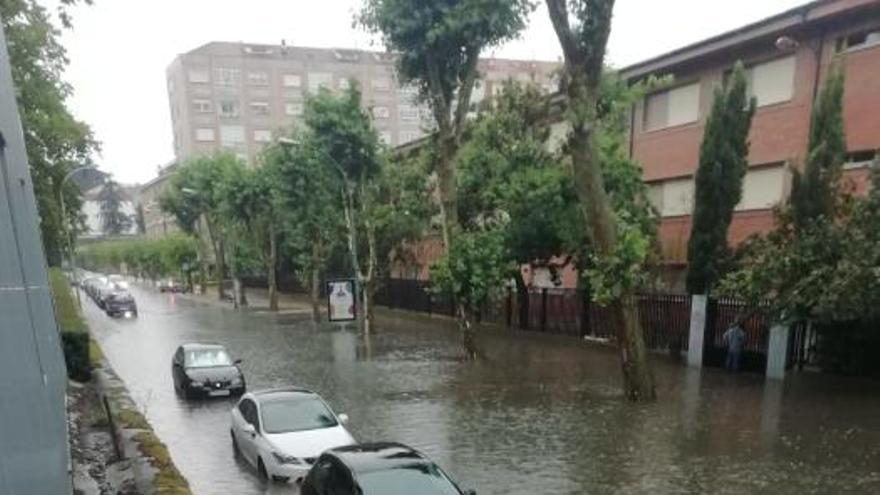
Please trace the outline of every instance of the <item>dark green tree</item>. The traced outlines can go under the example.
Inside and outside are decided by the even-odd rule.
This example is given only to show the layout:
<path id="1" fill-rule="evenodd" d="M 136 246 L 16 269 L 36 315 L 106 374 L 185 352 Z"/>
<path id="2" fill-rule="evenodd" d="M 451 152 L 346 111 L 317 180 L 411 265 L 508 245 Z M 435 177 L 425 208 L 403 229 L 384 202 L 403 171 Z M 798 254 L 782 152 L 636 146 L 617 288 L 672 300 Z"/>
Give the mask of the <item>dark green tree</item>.
<path id="1" fill-rule="evenodd" d="M 843 165 L 846 159 L 846 142 L 843 118 L 844 75 L 840 67 L 835 67 L 826 80 L 813 108 L 806 162 L 803 171 L 793 170 L 791 205 L 795 229 L 803 229 L 819 217 L 833 217 L 836 205 L 840 197 L 839 182 Z"/>
<path id="2" fill-rule="evenodd" d="M 748 168 L 749 143 L 748 138 L 756 105 L 755 97 L 749 98 L 747 79 L 742 64 L 738 63 L 720 88 L 715 90 L 711 112 L 707 120 L 700 152 L 700 159 L 695 179 L 695 201 L 692 228 L 688 246 L 687 290 L 693 294 L 706 294 L 723 275 L 729 260 L 729 251 L 727 237 L 734 209 L 741 199 L 743 180 Z"/>
<path id="3" fill-rule="evenodd" d="M 132 217 L 123 211 L 123 203 L 130 201 L 125 195 L 119 184 L 113 180 L 109 180 L 103 185 L 98 197 L 102 230 L 103 234 L 113 236 L 128 233 L 133 223 Z"/>
<path id="4" fill-rule="evenodd" d="M 436 126 L 437 151 L 435 155 L 434 171 L 437 175 L 442 234 L 445 246 L 449 249 L 452 231 L 458 228 L 455 159 L 466 124 L 466 117 L 471 108 L 471 94 L 479 74 L 477 66 L 482 51 L 516 37 L 525 26 L 528 14 L 533 10 L 533 2 L 529 0 L 366 0 L 360 16 L 361 23 L 374 33 L 380 34 L 386 47 L 397 54 L 398 77 L 401 83 L 414 85 L 419 89 L 420 97 L 429 104 Z"/>
<path id="5" fill-rule="evenodd" d="M 41 236 L 49 265 L 59 265 L 63 254 L 65 225 L 76 230 L 84 228 L 79 214 L 82 202 L 80 190 L 72 180 L 62 184 L 64 177 L 75 168 L 92 163 L 91 154 L 99 148 L 88 126 L 74 118 L 66 106 L 66 99 L 71 93 L 71 87 L 61 78 L 68 62 L 66 52 L 59 39 L 61 32 L 53 23 L 50 12 L 33 0 L 0 0 L 0 15 L 7 40 L 13 81 L 25 139 L 26 148 L 39 214 Z M 70 19 L 64 7 L 77 2 L 73 0 L 62 0 L 59 18 L 65 27 L 70 27 Z M 61 219 L 60 194 L 65 198 L 67 218 Z"/>

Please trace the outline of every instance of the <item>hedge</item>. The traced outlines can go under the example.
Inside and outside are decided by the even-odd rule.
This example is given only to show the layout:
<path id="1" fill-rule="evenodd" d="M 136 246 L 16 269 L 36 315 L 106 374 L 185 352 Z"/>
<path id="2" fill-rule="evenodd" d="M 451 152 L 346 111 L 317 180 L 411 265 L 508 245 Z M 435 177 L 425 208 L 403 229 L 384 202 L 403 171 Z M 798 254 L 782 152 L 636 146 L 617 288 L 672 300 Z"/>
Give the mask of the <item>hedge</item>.
<path id="1" fill-rule="evenodd" d="M 80 314 L 74 297 L 64 273 L 57 267 L 49 268 L 49 280 L 54 301 L 55 313 L 60 332 L 62 345 L 69 378 L 78 381 L 88 381 L 91 377 L 90 346 L 90 339 L 85 322 Z"/>

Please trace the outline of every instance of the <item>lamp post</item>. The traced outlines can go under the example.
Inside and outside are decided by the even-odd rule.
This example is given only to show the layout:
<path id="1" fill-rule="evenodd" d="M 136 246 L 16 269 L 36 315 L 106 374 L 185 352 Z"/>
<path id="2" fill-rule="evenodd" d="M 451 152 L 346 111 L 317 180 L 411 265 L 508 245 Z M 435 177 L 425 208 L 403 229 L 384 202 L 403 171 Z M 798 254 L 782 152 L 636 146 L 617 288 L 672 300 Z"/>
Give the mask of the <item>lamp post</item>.
<path id="1" fill-rule="evenodd" d="M 67 241 L 68 253 L 68 260 L 72 270 L 74 285 L 77 287 L 75 291 L 78 305 L 81 309 L 81 299 L 79 285 L 79 281 L 73 248 L 73 242 L 72 235 L 67 224 L 66 207 L 64 199 L 64 186 L 67 180 L 71 178 L 76 173 L 88 169 L 92 169 L 92 166 L 80 166 L 68 172 L 63 178 L 59 187 L 59 200 L 61 211 L 61 217 L 65 240 Z"/>

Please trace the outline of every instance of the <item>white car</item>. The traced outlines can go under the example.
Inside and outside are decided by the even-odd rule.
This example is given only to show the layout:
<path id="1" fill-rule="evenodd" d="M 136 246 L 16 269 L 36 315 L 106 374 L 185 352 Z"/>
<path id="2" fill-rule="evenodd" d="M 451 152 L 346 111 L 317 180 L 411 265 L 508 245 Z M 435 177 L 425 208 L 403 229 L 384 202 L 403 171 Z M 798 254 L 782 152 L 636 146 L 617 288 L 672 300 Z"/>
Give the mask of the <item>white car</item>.
<path id="1" fill-rule="evenodd" d="M 300 388 L 282 388 L 244 394 L 232 411 L 231 437 L 234 451 L 253 465 L 262 478 L 275 481 L 292 481 L 301 482 L 319 455 L 326 450 L 337 447 L 355 444 L 355 439 L 343 426 L 349 418 L 344 414 L 336 415 L 319 395 L 309 390 Z"/>

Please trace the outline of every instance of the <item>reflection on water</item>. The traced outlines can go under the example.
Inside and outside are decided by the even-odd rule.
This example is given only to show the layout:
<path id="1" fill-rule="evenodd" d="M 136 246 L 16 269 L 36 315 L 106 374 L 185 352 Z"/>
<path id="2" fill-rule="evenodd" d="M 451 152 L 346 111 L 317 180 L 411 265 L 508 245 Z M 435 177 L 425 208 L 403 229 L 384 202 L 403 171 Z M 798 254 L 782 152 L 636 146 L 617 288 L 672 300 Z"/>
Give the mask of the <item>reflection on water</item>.
<path id="1" fill-rule="evenodd" d="M 230 400 L 190 403 L 176 398 L 171 385 L 170 360 L 176 346 L 187 341 L 211 341 L 225 344 L 234 358 L 244 358 L 242 366 L 251 389 L 294 384 L 309 386 L 324 396 L 336 411 L 351 415 L 351 430 L 359 440 L 399 440 L 427 452 L 464 485 L 484 494 L 684 493 L 880 493 L 880 394 L 876 383 L 808 375 L 796 376 L 783 384 L 767 384 L 758 376 L 730 376 L 715 370 L 699 372 L 657 361 L 659 402 L 651 405 L 629 405 L 619 398 L 619 370 L 615 354 L 608 349 L 589 347 L 571 339 L 529 335 L 514 338 L 499 332 L 479 336 L 487 361 L 459 362 L 457 335 L 428 319 L 380 320 L 382 329 L 368 339 L 350 330 L 312 324 L 305 315 L 236 312 L 198 305 L 185 299 L 135 290 L 141 312 L 137 321 L 108 320 L 90 304 L 86 313 L 112 365 L 126 382 L 197 494 L 293 493 L 293 487 L 262 485 L 249 467 L 234 459 L 228 438 Z"/>

